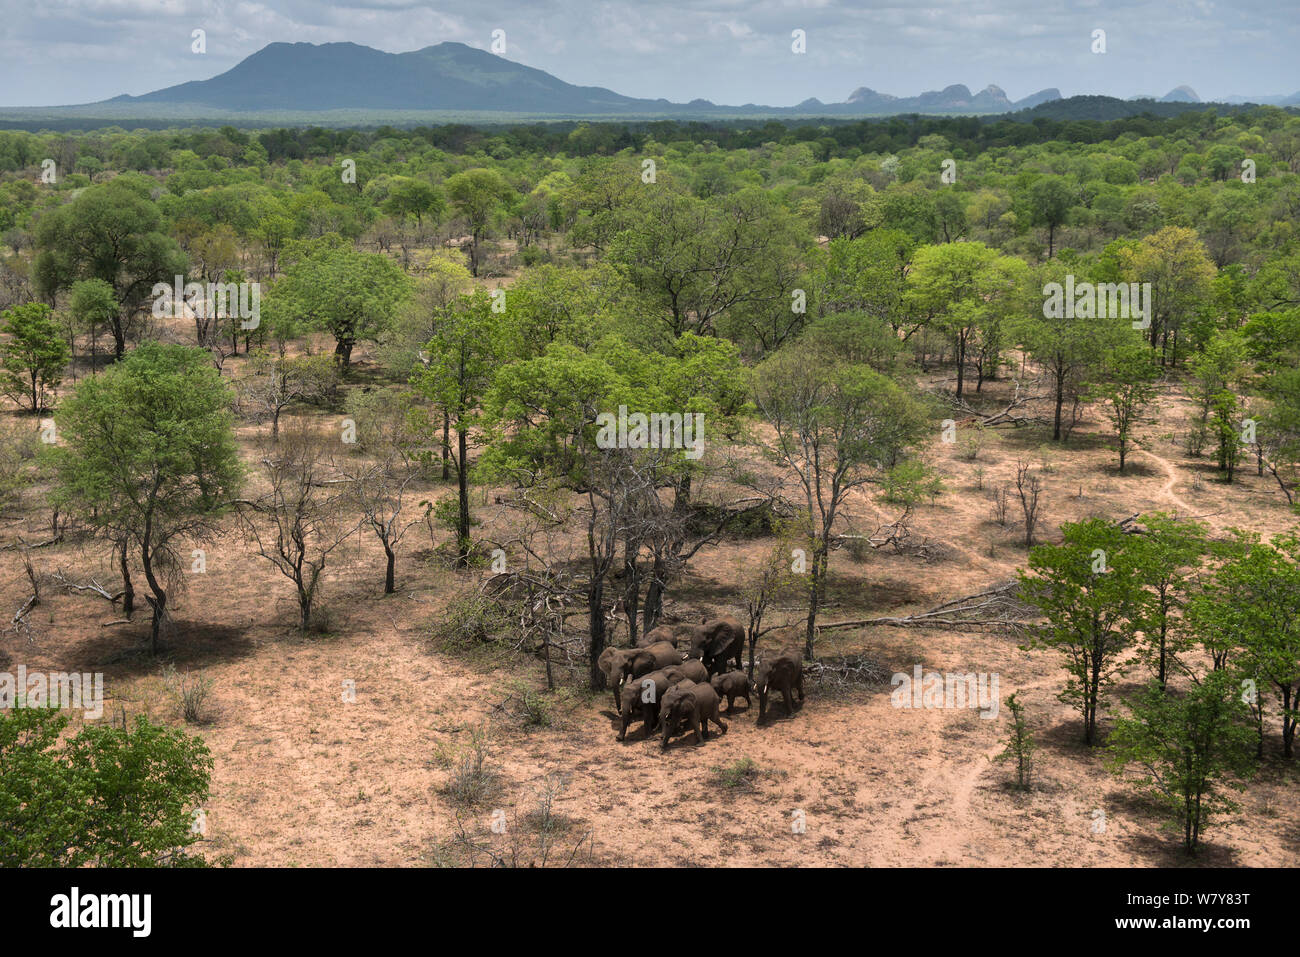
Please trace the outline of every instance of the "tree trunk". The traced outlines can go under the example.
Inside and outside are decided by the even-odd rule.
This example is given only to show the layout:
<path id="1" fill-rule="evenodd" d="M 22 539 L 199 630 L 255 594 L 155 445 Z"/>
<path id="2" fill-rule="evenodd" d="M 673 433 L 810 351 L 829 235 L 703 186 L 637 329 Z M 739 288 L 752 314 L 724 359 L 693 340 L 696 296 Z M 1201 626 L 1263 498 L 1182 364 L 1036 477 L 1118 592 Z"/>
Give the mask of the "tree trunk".
<path id="1" fill-rule="evenodd" d="M 450 473 L 449 471 L 450 463 L 450 416 L 449 412 L 444 412 L 443 419 L 443 430 L 441 454 L 442 454 L 442 468 L 441 477 L 443 481 L 448 481 Z"/>
<path id="2" fill-rule="evenodd" d="M 470 517 L 468 500 L 467 433 L 458 421 L 457 426 L 458 460 L 458 509 L 457 529 L 459 554 L 458 565 L 462 568 L 468 567 L 470 546 Z"/>
<path id="3" fill-rule="evenodd" d="M 129 620 L 133 615 L 135 604 L 135 593 L 129 570 L 127 551 L 127 541 L 124 537 L 119 548 L 119 561 L 123 582 L 123 609 L 125 617 Z"/>
<path id="4" fill-rule="evenodd" d="M 604 584 L 602 577 L 597 577 L 591 583 L 588 599 L 589 608 L 590 658 L 590 687 L 592 691 L 601 691 L 605 689 L 605 676 L 599 667 L 599 658 L 605 647 L 605 622 L 602 608 Z"/>
<path id="5" fill-rule="evenodd" d="M 147 519 L 141 547 L 142 563 L 146 579 L 153 594 L 145 596 L 152 609 L 151 634 L 151 652 L 156 655 L 158 651 L 158 643 L 161 626 L 165 616 L 167 595 L 154 574 L 152 566 L 151 543 L 151 522 Z"/>
<path id="6" fill-rule="evenodd" d="M 345 373 L 350 366 L 350 357 L 354 346 L 354 342 L 349 340 L 338 340 L 336 344 L 335 354 Z"/>
<path id="7" fill-rule="evenodd" d="M 654 559 L 651 578 L 647 588 L 642 616 L 642 633 L 647 633 L 657 626 L 661 616 L 665 577 L 665 564 L 661 553 L 656 552 Z"/>

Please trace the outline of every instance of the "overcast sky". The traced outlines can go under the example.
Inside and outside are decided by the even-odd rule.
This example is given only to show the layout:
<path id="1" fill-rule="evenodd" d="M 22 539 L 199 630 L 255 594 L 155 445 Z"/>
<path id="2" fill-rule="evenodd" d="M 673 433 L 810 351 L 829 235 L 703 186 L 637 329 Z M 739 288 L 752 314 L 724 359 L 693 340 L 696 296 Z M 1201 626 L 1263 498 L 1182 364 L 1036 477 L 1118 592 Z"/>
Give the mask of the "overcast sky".
<path id="1" fill-rule="evenodd" d="M 223 72 L 271 41 L 351 41 L 398 53 L 452 39 L 489 50 L 494 29 L 505 30 L 508 58 L 542 69 L 572 83 L 603 86 L 630 96 L 787 106 L 811 97 L 835 103 L 861 85 L 899 96 L 961 83 L 976 91 L 993 82 L 1014 99 L 1054 86 L 1064 94 L 1162 95 L 1177 85 L 1188 84 L 1204 99 L 1241 95 L 1291 94 L 1300 89 L 1300 0 L 727 0 L 459 0 L 431 3 L 408 0 L 354 0 L 334 4 L 295 0 L 0 0 L 0 106 L 75 104 L 144 92 Z M 191 54 L 191 30 L 206 30 L 207 54 Z M 806 31 L 807 54 L 791 53 L 791 32 Z M 1106 30 L 1107 53 L 1091 53 L 1093 30 Z"/>

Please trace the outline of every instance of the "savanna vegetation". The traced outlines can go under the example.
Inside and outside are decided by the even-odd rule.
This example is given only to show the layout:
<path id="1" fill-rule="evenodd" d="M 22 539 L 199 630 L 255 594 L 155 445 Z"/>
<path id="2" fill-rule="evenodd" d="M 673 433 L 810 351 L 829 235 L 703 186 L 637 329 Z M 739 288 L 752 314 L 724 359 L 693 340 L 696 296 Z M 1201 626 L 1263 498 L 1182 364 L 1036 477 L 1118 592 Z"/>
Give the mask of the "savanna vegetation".
<path id="1" fill-rule="evenodd" d="M 881 635 L 965 636 L 972 671 L 998 671 L 1021 646 L 1047 669 L 1085 750 L 1048 749 L 1036 724 L 1050 705 L 1017 691 L 1007 752 L 1015 759 L 1015 807 L 1053 767 L 1107 764 L 1194 855 L 1263 781 L 1293 789 L 1300 688 L 1300 549 L 1294 524 L 1300 473 L 1300 117 L 1279 108 L 1092 121 L 907 118 L 825 125 L 669 123 L 346 129 L 0 132 L 0 385 L 9 399 L 0 440 L 6 597 L 16 610 L 0 643 L 0 666 L 17 666 L 36 644 L 56 671 L 60 646 L 97 665 L 129 660 L 125 697 L 144 722 L 152 673 L 201 645 L 209 665 L 258 651 L 223 638 L 237 600 L 254 603 L 260 643 L 320 656 L 364 619 L 487 681 L 512 676 L 491 716 L 515 716 L 528 734 L 575 735 L 608 700 L 606 650 L 719 616 L 734 618 L 749 658 L 746 679 L 796 649 L 811 692 L 795 723 L 831 706 L 848 711 L 928 653 Z M 71 818 L 22 840 L 0 819 L 0 861 L 200 863 L 178 821 L 209 794 L 203 745 L 146 724 L 128 734 L 125 713 L 55 745 L 61 726 L 0 715 L 0 765 L 34 766 L 64 789 L 104 787 L 103 769 L 82 767 L 86 747 L 152 748 L 176 769 L 162 825 L 125 842 Z M 490 805 L 499 786 L 478 729 L 472 750 L 448 757 L 447 806 Z M 882 609 L 871 584 L 885 562 L 900 582 L 946 562 L 946 580 Z M 490 858 L 459 818 L 439 835 L 438 864 Z M 539 831 L 542 862 L 591 860 L 591 833 L 567 835 L 587 856 L 555 852 L 562 835 Z M 0 811 L 31 816 L 31 798 L 0 783 Z M 1047 288 L 1066 283 L 1081 299 L 1053 311 Z M 754 789 L 782 785 L 738 753 Z M 1182 476 L 1199 492 L 1194 510 L 1176 492 Z"/>

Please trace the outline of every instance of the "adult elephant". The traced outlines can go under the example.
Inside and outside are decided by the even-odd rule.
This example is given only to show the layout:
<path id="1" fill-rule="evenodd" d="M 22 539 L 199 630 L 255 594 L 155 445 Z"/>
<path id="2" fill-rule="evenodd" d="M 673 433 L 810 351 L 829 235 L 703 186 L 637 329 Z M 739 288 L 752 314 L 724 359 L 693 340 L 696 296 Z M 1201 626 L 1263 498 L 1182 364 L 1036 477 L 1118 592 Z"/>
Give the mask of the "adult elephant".
<path id="1" fill-rule="evenodd" d="M 701 659 L 710 675 L 725 671 L 728 660 L 734 661 L 735 667 L 740 670 L 746 630 L 734 617 L 724 617 L 706 621 L 692 630 L 689 657 Z"/>

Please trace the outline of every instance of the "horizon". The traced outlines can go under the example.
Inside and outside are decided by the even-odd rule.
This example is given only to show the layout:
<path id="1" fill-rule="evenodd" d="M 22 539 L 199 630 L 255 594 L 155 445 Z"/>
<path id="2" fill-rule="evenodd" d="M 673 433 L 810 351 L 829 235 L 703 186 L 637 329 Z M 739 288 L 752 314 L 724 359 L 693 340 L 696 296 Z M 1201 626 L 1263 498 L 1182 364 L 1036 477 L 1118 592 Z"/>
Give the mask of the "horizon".
<path id="1" fill-rule="evenodd" d="M 757 105 L 788 108 L 810 99 L 839 104 L 860 87 L 903 98 L 962 84 L 974 93 L 995 85 L 1013 102 L 1053 87 L 1063 96 L 1161 97 L 1184 85 L 1205 102 L 1288 96 L 1300 90 L 1289 51 L 1300 45 L 1300 26 L 1257 0 L 1177 2 L 1178 12 L 1153 14 L 1154 2 L 1132 7 L 1097 1 L 1078 14 L 1058 9 L 1043 14 L 1025 0 L 943 1 L 906 9 L 874 2 L 859 10 L 828 1 L 808 10 L 780 1 L 741 8 L 727 0 L 702 3 L 689 0 L 656 9 L 657 16 L 588 0 L 551 0 L 541 6 L 488 17 L 467 3 L 444 5 L 464 13 L 439 13 L 410 0 L 360 0 L 351 6 L 323 9 L 295 0 L 276 0 L 255 6 L 235 0 L 178 1 L 163 8 L 143 0 L 65 0 L 57 5 L 57 23 L 48 6 L 16 9 L 0 42 L 1 78 L 9 108 L 33 108 L 84 105 L 218 76 L 272 43 L 352 43 L 396 55 L 454 41 L 535 68 L 573 85 L 602 87 L 624 96 L 681 103 L 701 99 L 725 106 Z M 576 43 L 558 24 L 580 22 L 591 42 Z M 205 53 L 191 52 L 193 30 L 203 29 Z M 1092 53 L 1096 29 L 1105 30 L 1106 53 Z M 804 30 L 805 53 L 794 53 L 793 30 Z M 1196 63 L 1198 76 L 1186 76 L 1188 63 Z M 398 50 L 391 36 L 407 38 Z"/>

